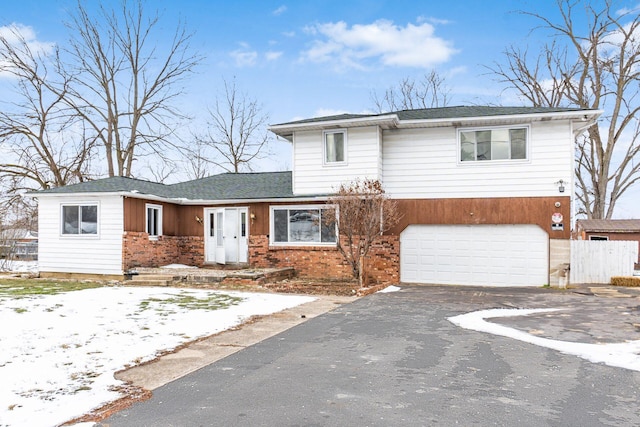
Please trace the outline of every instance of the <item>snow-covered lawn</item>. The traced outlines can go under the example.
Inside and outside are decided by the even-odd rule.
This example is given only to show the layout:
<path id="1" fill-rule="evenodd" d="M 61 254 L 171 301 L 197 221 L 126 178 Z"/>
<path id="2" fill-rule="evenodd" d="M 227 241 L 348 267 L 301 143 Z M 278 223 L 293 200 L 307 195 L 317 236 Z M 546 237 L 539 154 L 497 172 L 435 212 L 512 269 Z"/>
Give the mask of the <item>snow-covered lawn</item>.
<path id="1" fill-rule="evenodd" d="M 233 327 L 253 315 L 265 315 L 311 301 L 311 297 L 161 288 L 102 287 L 50 295 L 20 297 L 0 295 L 0 426 L 54 426 L 79 416 L 122 396 L 116 389 L 123 384 L 114 379 L 114 371 L 151 359 L 161 351 L 172 349 L 183 343 Z"/>

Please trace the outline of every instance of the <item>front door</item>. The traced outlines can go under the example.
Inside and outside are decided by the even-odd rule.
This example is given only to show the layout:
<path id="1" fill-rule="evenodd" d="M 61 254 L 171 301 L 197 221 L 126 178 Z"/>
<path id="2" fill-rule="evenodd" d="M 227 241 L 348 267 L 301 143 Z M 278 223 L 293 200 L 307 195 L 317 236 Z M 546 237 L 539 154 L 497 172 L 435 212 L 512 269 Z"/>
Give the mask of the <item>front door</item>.
<path id="1" fill-rule="evenodd" d="M 248 260 L 248 208 L 205 208 L 205 262 L 222 264 L 231 263 L 246 263 Z"/>

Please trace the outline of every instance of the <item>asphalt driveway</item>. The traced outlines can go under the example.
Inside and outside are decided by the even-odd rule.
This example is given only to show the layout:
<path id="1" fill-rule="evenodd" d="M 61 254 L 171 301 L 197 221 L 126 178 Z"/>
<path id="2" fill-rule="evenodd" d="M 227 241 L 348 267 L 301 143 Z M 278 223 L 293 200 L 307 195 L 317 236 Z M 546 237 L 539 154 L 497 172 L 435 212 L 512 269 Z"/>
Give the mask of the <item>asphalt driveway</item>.
<path id="1" fill-rule="evenodd" d="M 609 343 L 640 339 L 640 292 L 633 289 L 585 288 L 565 292 L 551 289 L 527 289 L 419 286 L 408 286 L 395 293 L 374 294 L 338 308 L 243 350 L 155 390 L 151 399 L 134 405 L 102 422 L 102 426 L 436 426 L 514 426 L 640 426 L 639 386 L 640 372 L 598 364 L 554 350 L 501 336 L 461 328 L 446 320 L 452 316 L 488 308 L 562 308 L 562 311 L 522 317 L 502 318 L 495 322 L 538 336 L 571 342 Z"/>

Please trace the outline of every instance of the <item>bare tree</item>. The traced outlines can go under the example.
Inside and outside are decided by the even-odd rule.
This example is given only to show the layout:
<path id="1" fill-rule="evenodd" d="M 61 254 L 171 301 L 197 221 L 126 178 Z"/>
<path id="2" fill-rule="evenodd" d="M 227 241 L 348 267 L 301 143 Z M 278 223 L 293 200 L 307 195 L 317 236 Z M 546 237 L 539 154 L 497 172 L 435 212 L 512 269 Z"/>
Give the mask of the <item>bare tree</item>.
<path id="1" fill-rule="evenodd" d="M 9 26 L 0 37 L 0 70 L 13 84 L 16 93 L 9 96 L 10 102 L 5 101 L 0 109 L 0 146 L 4 146 L 4 151 L 0 159 L 0 177 L 10 184 L 7 189 L 8 193 L 19 194 L 22 190 L 46 189 L 85 180 L 88 175 L 93 141 L 82 134 L 82 126 L 66 106 L 64 98 L 68 92 L 69 78 L 51 71 L 57 59 L 55 53 L 48 58 L 41 48 L 31 46 L 17 26 Z"/>
<path id="2" fill-rule="evenodd" d="M 176 108 L 176 100 L 182 92 L 181 82 L 191 73 L 200 60 L 198 56 L 190 53 L 191 34 L 187 33 L 183 25 L 179 24 L 168 47 L 165 51 L 158 48 L 155 37 L 162 36 L 165 30 L 160 27 L 158 13 L 149 16 L 145 13 L 142 0 L 123 0 L 119 10 L 108 10 L 100 6 L 98 17 L 90 15 L 83 2 L 78 1 L 77 10 L 68 25 L 72 33 L 67 52 L 75 61 L 63 69 L 62 74 L 73 77 L 64 98 L 67 103 L 92 131 L 92 135 L 104 150 L 108 176 L 132 176 L 134 160 L 148 154 L 160 154 L 171 144 L 170 138 L 175 130 L 175 120 L 184 118 Z"/>
<path id="3" fill-rule="evenodd" d="M 338 221 L 339 238 L 337 240 L 337 248 L 347 262 L 351 266 L 353 277 L 362 281 L 365 275 L 364 268 L 362 261 L 367 255 L 372 246 L 384 233 L 397 224 L 402 217 L 396 202 L 388 198 L 379 180 L 365 179 L 341 185 L 334 197 L 330 198 L 329 203 L 336 206 Z M 335 215 L 328 215 L 326 221 L 334 221 Z"/>
<path id="4" fill-rule="evenodd" d="M 224 79 L 224 93 L 217 97 L 213 109 L 209 109 L 209 115 L 208 128 L 206 133 L 194 136 L 200 145 L 200 149 L 209 147 L 213 155 L 209 158 L 210 162 L 228 172 L 237 173 L 244 169 L 252 170 L 252 161 L 266 156 L 265 150 L 269 140 L 269 135 L 266 127 L 268 120 L 268 115 L 264 113 L 262 107 L 258 102 L 239 90 L 234 79 L 230 84 Z"/>
<path id="5" fill-rule="evenodd" d="M 444 78 L 434 70 L 429 73 L 424 75 L 420 80 L 408 77 L 402 79 L 398 84 L 387 89 L 382 95 L 378 95 L 375 91 L 370 95 L 375 109 L 380 113 L 405 110 L 444 107 L 448 105 L 450 89 L 446 84 Z"/>
<path id="6" fill-rule="evenodd" d="M 501 81 L 517 91 L 522 97 L 535 106 L 556 107 L 562 106 L 605 110 L 600 125 L 590 127 L 576 143 L 576 194 L 578 202 L 577 211 L 593 219 L 611 218 L 620 197 L 640 180 L 639 112 L 640 74 L 640 18 L 638 9 L 616 11 L 610 1 L 595 4 L 566 0 L 557 0 L 561 18 L 558 23 L 538 14 L 525 13 L 538 19 L 542 24 L 541 29 L 549 31 L 555 41 L 543 46 L 539 54 L 530 59 L 527 50 L 510 47 L 505 51 L 506 63 L 489 68 Z M 582 31 L 576 24 L 575 15 L 582 11 L 587 16 L 587 24 Z"/>

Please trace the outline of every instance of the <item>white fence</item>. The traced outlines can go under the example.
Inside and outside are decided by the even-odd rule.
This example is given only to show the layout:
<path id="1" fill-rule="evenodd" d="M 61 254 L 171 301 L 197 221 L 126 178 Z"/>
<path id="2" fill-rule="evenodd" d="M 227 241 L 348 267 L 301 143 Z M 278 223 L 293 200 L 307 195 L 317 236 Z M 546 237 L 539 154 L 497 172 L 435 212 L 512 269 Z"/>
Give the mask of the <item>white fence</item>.
<path id="1" fill-rule="evenodd" d="M 606 241 L 572 240 L 571 245 L 570 283 L 609 283 L 612 276 L 632 276 L 634 271 L 634 264 L 638 259 L 638 241 Z"/>

